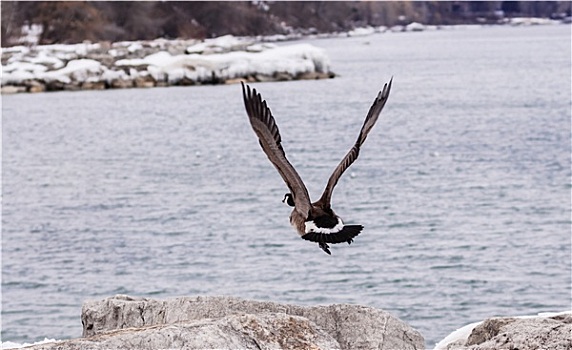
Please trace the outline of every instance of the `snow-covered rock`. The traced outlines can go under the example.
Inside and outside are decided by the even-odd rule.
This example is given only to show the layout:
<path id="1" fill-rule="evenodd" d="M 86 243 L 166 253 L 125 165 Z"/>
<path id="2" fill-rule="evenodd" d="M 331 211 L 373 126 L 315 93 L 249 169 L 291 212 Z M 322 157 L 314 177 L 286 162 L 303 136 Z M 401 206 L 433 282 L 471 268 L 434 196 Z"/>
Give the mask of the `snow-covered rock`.
<path id="1" fill-rule="evenodd" d="M 2 67 L 2 86 L 9 85 L 17 85 L 21 82 L 33 79 L 47 70 L 46 66 L 25 62 L 14 62 Z"/>
<path id="2" fill-rule="evenodd" d="M 47 70 L 47 67 L 44 66 L 40 64 L 36 64 L 27 62 L 14 62 L 2 67 L 3 73 L 10 73 L 20 71 L 24 71 L 29 72 L 33 74 L 38 74 Z"/>
<path id="3" fill-rule="evenodd" d="M 405 31 L 411 32 L 418 31 L 424 31 L 426 28 L 426 26 L 420 23 L 416 22 L 413 22 L 405 26 Z"/>
<path id="4" fill-rule="evenodd" d="M 57 69 L 61 68 L 65 65 L 62 60 L 56 57 L 50 56 L 44 51 L 40 51 L 37 56 L 25 57 L 24 56 L 23 61 L 33 63 L 44 65 L 48 69 Z"/>
<path id="5" fill-rule="evenodd" d="M 254 43 L 253 41 L 248 39 L 236 37 L 231 35 L 223 36 L 211 39 L 207 39 L 200 43 L 191 46 L 186 49 L 186 52 L 192 54 L 204 54 L 223 53 L 233 51 L 244 50 L 248 46 Z"/>
<path id="6" fill-rule="evenodd" d="M 515 26 L 526 25 L 552 25 L 562 23 L 562 22 L 563 21 L 546 18 L 526 17 L 514 17 L 509 19 L 508 23 L 511 25 Z"/>
<path id="7" fill-rule="evenodd" d="M 472 323 L 453 332 L 435 346 L 434 350 L 483 350 L 506 349 L 534 350 L 539 349 L 568 350 L 572 348 L 572 311 L 556 313 L 545 313 L 534 316 L 503 317 L 491 318 L 481 322 Z"/>
<path id="8" fill-rule="evenodd" d="M 374 34 L 376 31 L 377 30 L 373 27 L 369 26 L 365 27 L 363 27 L 354 29 L 348 32 L 347 35 L 351 37 L 360 36 L 366 36 Z"/>
<path id="9" fill-rule="evenodd" d="M 293 75 L 310 72 L 329 72 L 329 60 L 324 51 L 308 44 L 298 44 L 289 46 L 277 47 L 260 52 L 246 52 L 242 51 L 207 55 L 192 54 L 184 55 L 173 55 L 163 51 L 150 55 L 141 59 L 119 60 L 114 64 L 119 67 L 142 66 L 147 66 L 148 71 L 155 79 L 160 80 L 165 78 L 171 81 L 176 81 L 184 76 L 192 80 L 200 81 L 211 79 L 213 75 L 225 79 L 231 79 L 256 74 L 272 75 L 279 72 L 283 72 Z"/>
<path id="10" fill-rule="evenodd" d="M 69 83 L 73 81 L 83 82 L 88 80 L 88 78 L 98 78 L 104 70 L 101 63 L 92 59 L 77 59 L 69 61 L 65 67 L 60 69 L 47 72 L 38 75 L 37 77 L 41 80 L 47 81 L 47 82 L 55 80 L 64 83 Z"/>
<path id="11" fill-rule="evenodd" d="M 405 30 L 405 26 L 401 25 L 395 25 L 389 28 L 390 33 L 391 32 L 404 32 Z"/>
<path id="12" fill-rule="evenodd" d="M 148 41 L 91 44 L 85 43 L 70 45 L 48 45 L 29 48 L 22 46 L 10 48 L 3 50 L 2 87 L 12 86 L 16 88 L 1 89 L 5 92 L 22 91 L 18 87 L 24 87 L 26 91 L 42 91 L 46 90 L 141 87 L 201 84 L 205 83 L 216 84 L 241 80 L 260 81 L 303 79 L 310 76 L 319 78 L 332 77 L 329 66 L 329 59 L 323 50 L 308 44 L 280 46 L 270 43 L 256 43 L 253 39 L 239 38 L 228 35 L 199 43 L 195 40 L 176 40 L 170 41 L 163 39 Z M 45 89 L 37 88 L 44 85 Z"/>

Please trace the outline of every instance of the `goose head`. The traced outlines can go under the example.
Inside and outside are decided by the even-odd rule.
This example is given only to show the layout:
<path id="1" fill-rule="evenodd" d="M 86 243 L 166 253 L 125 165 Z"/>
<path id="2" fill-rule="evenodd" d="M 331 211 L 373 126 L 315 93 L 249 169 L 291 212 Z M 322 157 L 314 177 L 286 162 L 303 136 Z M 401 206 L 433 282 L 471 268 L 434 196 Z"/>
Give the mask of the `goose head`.
<path id="1" fill-rule="evenodd" d="M 293 207 L 295 206 L 295 204 L 291 193 L 286 193 L 283 198 L 282 202 L 285 203 L 290 206 Z"/>

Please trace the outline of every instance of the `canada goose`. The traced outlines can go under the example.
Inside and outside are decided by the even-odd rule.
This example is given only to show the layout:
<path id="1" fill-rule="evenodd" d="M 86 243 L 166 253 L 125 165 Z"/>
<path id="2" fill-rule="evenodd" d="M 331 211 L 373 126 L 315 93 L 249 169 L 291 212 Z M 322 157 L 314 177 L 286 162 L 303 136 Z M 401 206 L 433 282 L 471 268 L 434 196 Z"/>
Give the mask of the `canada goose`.
<path id="1" fill-rule="evenodd" d="M 335 244 L 345 242 L 351 244 L 353 240 L 363 229 L 363 225 L 345 225 L 341 219 L 333 211 L 330 204 L 332 192 L 340 177 L 349 166 L 357 159 L 361 146 L 364 142 L 369 132 L 376 122 L 388 98 L 392 82 L 392 78 L 378 94 L 366 117 L 357 140 L 354 145 L 342 160 L 331 175 L 323 193 L 318 201 L 311 203 L 307 189 L 299 175 L 287 159 L 281 143 L 281 137 L 274 118 L 265 101 L 257 91 L 242 83 L 243 98 L 246 110 L 252 127 L 258 138 L 262 149 L 275 167 L 290 190 L 284 197 L 283 201 L 294 208 L 290 216 L 290 222 L 303 239 L 316 242 L 323 251 L 331 255 L 328 243 Z"/>

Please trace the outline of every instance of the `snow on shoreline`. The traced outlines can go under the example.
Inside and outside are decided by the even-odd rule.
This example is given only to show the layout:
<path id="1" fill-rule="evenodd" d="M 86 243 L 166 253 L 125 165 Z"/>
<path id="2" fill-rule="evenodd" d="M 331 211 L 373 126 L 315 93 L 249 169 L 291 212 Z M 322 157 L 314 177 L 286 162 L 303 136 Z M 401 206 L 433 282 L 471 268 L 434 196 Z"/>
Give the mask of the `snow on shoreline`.
<path id="1" fill-rule="evenodd" d="M 200 42 L 194 40 L 169 40 L 159 39 L 151 41 L 63 45 L 45 45 L 32 47 L 18 46 L 4 49 L 2 55 L 2 92 L 36 92 L 62 90 L 94 89 L 228 83 L 238 79 L 251 81 L 326 78 L 334 77 L 329 68 L 329 59 L 323 50 L 308 44 L 297 44 L 279 47 L 271 43 L 257 43 L 251 39 L 239 38 L 229 35 Z"/>

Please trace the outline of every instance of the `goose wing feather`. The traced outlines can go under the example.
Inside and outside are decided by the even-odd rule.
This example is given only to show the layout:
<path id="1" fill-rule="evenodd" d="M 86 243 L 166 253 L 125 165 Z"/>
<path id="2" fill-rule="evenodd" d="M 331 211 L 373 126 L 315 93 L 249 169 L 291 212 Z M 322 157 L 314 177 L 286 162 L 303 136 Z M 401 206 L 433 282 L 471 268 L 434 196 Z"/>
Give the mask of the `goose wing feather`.
<path id="1" fill-rule="evenodd" d="M 387 101 L 390 91 L 393 77 L 389 82 L 384 85 L 383 89 L 379 92 L 372 105 L 366 117 L 357 140 L 353 146 L 341 161 L 330 177 L 323 193 L 318 202 L 322 207 L 326 208 L 330 207 L 331 197 L 333 190 L 341 176 L 350 165 L 358 158 L 361 146 L 364 142 L 368 134 L 376 122 L 383 108 Z"/>
<path id="2" fill-rule="evenodd" d="M 265 101 L 257 91 L 242 83 L 243 95 L 244 102 L 251 126 L 258 137 L 262 149 L 277 170 L 288 187 L 295 203 L 295 209 L 305 217 L 308 217 L 311 206 L 309 195 L 306 187 L 299 175 L 291 164 L 287 159 L 283 148 L 281 144 L 281 137 L 274 118 Z"/>

